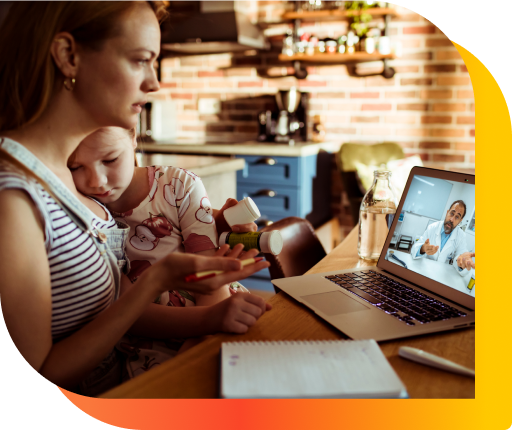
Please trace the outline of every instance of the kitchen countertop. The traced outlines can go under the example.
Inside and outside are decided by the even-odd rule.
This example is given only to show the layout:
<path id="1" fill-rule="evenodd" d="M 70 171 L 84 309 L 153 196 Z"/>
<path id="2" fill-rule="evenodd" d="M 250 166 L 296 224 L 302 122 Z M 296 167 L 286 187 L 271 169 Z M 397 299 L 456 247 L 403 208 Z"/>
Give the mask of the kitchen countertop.
<path id="1" fill-rule="evenodd" d="M 142 166 L 160 165 L 167 166 L 173 166 L 183 168 L 191 171 L 200 177 L 204 177 L 243 169 L 245 165 L 245 160 L 226 157 L 187 155 L 155 154 L 142 154 L 142 160 L 139 159 Z M 148 150 L 144 144 L 143 150 Z"/>
<path id="2" fill-rule="evenodd" d="M 296 142 L 294 146 L 265 142 L 250 141 L 238 143 L 209 143 L 198 141 L 177 141 L 179 142 L 144 143 L 139 146 L 145 151 L 165 153 L 184 153 L 226 155 L 254 155 L 277 156 L 286 156 L 293 157 L 314 155 L 321 151 L 336 152 L 340 149 L 341 143 L 329 142 L 316 143 L 312 142 Z"/>

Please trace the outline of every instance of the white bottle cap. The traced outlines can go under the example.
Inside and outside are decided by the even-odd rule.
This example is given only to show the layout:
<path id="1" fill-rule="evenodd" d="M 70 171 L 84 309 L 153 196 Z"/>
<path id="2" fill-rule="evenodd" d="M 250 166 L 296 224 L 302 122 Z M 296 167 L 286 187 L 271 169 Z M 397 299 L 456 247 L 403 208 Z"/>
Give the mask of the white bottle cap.
<path id="1" fill-rule="evenodd" d="M 219 247 L 225 244 L 226 244 L 226 238 L 229 232 L 223 232 L 219 237 Z"/>
<path id="2" fill-rule="evenodd" d="M 263 233 L 260 239 L 260 247 L 262 252 L 266 253 L 270 253 L 274 255 L 278 255 L 282 251 L 283 245 L 283 240 L 281 234 L 277 229 L 273 231 Z"/>
<path id="3" fill-rule="evenodd" d="M 238 225 L 250 223 L 254 221 L 261 216 L 260 212 L 258 208 L 254 202 L 250 197 L 247 197 L 242 200 L 238 202 L 238 204 L 225 210 L 223 213 L 226 221 L 231 228 L 234 225 Z"/>

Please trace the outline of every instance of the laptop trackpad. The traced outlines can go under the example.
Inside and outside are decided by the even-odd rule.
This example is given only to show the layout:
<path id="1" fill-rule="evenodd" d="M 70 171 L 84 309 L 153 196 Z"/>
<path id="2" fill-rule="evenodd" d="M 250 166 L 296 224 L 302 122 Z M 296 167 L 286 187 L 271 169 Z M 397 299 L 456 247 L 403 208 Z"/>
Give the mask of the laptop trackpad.
<path id="1" fill-rule="evenodd" d="M 301 296 L 302 299 L 309 304 L 320 310 L 328 316 L 367 310 L 369 310 L 369 308 L 350 297 L 344 294 L 340 291 L 332 291 L 334 292 L 321 293 L 305 296 Z"/>

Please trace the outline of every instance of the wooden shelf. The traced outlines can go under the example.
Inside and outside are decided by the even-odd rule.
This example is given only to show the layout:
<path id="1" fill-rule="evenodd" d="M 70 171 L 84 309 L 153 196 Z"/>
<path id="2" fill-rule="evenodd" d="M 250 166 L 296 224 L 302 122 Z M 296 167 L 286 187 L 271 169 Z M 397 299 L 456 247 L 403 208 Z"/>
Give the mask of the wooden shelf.
<path id="1" fill-rule="evenodd" d="M 383 55 L 378 53 L 374 54 L 370 54 L 363 52 L 356 52 L 352 54 L 342 54 L 338 53 L 334 54 L 326 54 L 328 53 L 311 55 L 296 55 L 290 56 L 282 54 L 278 57 L 280 61 L 287 62 L 299 61 L 305 63 L 311 63 L 338 64 L 356 62 L 360 62 L 381 61 L 385 59 L 392 59 L 396 58 L 394 54 Z"/>
<path id="2" fill-rule="evenodd" d="M 286 21 L 298 19 L 305 21 L 321 21 L 344 20 L 349 19 L 362 13 L 360 11 L 334 10 L 330 10 L 287 12 L 282 15 L 282 20 Z M 370 8 L 363 12 L 370 14 L 373 17 L 379 17 L 387 15 L 394 16 L 398 15 L 394 8 Z"/>

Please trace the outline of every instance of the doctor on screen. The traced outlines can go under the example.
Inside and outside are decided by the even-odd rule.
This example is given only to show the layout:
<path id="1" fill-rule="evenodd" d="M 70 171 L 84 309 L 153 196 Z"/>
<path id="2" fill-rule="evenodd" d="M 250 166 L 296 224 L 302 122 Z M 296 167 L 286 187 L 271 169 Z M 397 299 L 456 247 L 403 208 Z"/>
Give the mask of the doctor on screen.
<path id="1" fill-rule="evenodd" d="M 475 268 L 475 264 L 472 258 L 476 254 L 468 251 L 465 234 L 458 226 L 466 214 L 466 204 L 461 200 L 457 200 L 452 204 L 447 213 L 444 221 L 439 221 L 429 225 L 417 243 L 415 243 L 411 249 L 411 255 L 413 259 L 423 258 L 427 258 L 444 263 L 449 263 L 451 259 L 454 261 L 453 265 L 461 276 L 465 276 L 471 268 Z"/>

